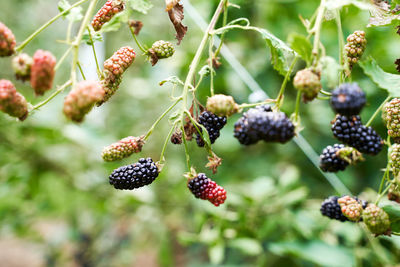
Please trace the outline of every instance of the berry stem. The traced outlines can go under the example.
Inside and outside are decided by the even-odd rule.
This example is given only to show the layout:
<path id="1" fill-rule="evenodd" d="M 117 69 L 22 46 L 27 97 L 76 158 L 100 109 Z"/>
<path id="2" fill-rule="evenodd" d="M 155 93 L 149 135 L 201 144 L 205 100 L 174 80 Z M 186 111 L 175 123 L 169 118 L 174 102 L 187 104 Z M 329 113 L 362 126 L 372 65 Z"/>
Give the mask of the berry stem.
<path id="1" fill-rule="evenodd" d="M 312 33 L 315 34 L 313 46 L 312 54 L 314 58 L 313 65 L 314 66 L 316 66 L 318 62 L 319 51 L 320 45 L 320 36 L 322 24 L 324 18 L 325 8 L 325 4 L 326 0 L 321 0 L 320 5 L 318 8 L 318 12 L 315 24 L 312 30 Z"/>
<path id="2" fill-rule="evenodd" d="M 144 138 L 144 140 L 147 140 L 153 132 L 155 128 L 162 119 L 182 100 L 182 97 L 179 97 L 165 112 L 161 115 L 151 127 L 147 133 Z"/>
<path id="3" fill-rule="evenodd" d="M 164 156 L 166 149 L 167 146 L 176 127 L 177 123 L 176 121 L 173 126 L 171 128 L 169 133 L 166 138 L 161 152 L 160 158 L 160 162 L 162 165 L 165 161 Z"/>
<path id="4" fill-rule="evenodd" d="M 98 1 L 99 0 L 91 0 L 91 1 L 85 15 L 77 35 L 73 43 L 72 44 L 73 50 L 73 54 L 74 54 L 72 63 L 71 68 L 71 76 L 72 88 L 74 88 L 76 81 L 76 69 L 78 64 L 79 48 L 81 42 L 83 37 L 84 32 L 87 26 Z"/>
<path id="5" fill-rule="evenodd" d="M 390 94 L 382 103 L 374 113 L 369 120 L 366 125 L 366 127 L 370 126 L 373 121 L 375 118 L 379 113 L 387 102 L 391 99 L 391 98 Z"/>
<path id="6" fill-rule="evenodd" d="M 223 18 L 223 22 L 222 27 L 225 27 L 227 23 L 228 16 L 228 12 L 229 2 L 230 1 L 226 0 L 224 2 L 224 6 L 223 13 L 224 11 Z M 220 39 L 220 43 L 214 54 L 212 59 L 217 59 L 218 56 L 223 45 L 225 37 L 225 33 L 226 32 L 222 33 Z"/>
<path id="7" fill-rule="evenodd" d="M 132 37 L 133 37 L 135 42 L 139 48 L 143 53 L 147 54 L 147 50 L 143 48 L 143 47 L 140 43 L 136 36 L 135 31 L 134 33 L 134 28 L 129 26 L 130 32 L 131 30 Z"/>
<path id="8" fill-rule="evenodd" d="M 57 63 L 55 67 L 55 71 L 57 71 L 64 61 L 71 51 L 72 49 L 72 47 L 69 47 Z"/>
<path id="9" fill-rule="evenodd" d="M 185 150 L 185 154 L 187 165 L 188 170 L 189 172 L 191 171 L 191 167 L 190 156 L 187 142 L 186 138 L 186 134 L 185 132 L 183 120 L 182 119 L 181 124 L 182 137 L 183 141 Z"/>
<path id="10" fill-rule="evenodd" d="M 65 89 L 71 85 L 73 83 L 70 80 L 68 81 L 57 89 L 54 93 L 50 95 L 47 99 L 32 107 L 32 110 L 31 108 L 30 113 L 40 108 L 45 105 L 49 102 L 60 93 Z"/>
<path id="11" fill-rule="evenodd" d="M 283 103 L 284 94 L 287 83 L 289 81 L 290 77 L 291 74 L 298 59 L 298 56 L 296 56 L 293 60 L 291 65 L 290 65 L 289 69 L 286 74 L 282 83 L 280 91 L 276 99 L 276 107 L 278 111 L 281 107 Z"/>
<path id="12" fill-rule="evenodd" d="M 301 98 L 301 94 L 302 94 L 300 90 L 298 90 L 296 100 L 295 115 L 295 121 L 298 122 L 299 114 L 300 106 Z"/>
<path id="13" fill-rule="evenodd" d="M 90 30 L 90 27 L 87 27 L 87 29 L 91 45 L 95 61 L 97 70 L 97 73 L 100 79 L 104 78 L 102 76 L 102 72 L 99 66 L 97 55 L 95 48 L 94 43 L 92 36 L 92 34 Z"/>
<path id="14" fill-rule="evenodd" d="M 45 29 L 51 25 L 58 19 L 67 13 L 74 8 L 88 1 L 89 0 L 82 0 L 74 4 L 69 8 L 60 13 L 51 19 L 33 33 L 24 41 L 15 49 L 18 52 L 22 50 L 39 34 Z"/>
<path id="15" fill-rule="evenodd" d="M 214 96 L 214 76 L 213 59 L 213 46 L 214 42 L 213 35 L 211 35 L 209 39 L 209 61 L 210 77 L 210 92 L 211 96 Z"/>
<path id="16" fill-rule="evenodd" d="M 339 59 L 340 65 L 344 67 L 345 64 L 344 59 L 344 50 L 345 42 L 344 37 L 341 20 L 340 10 L 338 8 L 336 11 L 336 17 L 335 19 L 338 31 L 339 49 Z M 345 76 L 343 72 L 340 72 L 339 75 L 339 82 L 342 83 L 343 83 L 344 79 Z"/>
<path id="17" fill-rule="evenodd" d="M 268 99 L 262 102 L 246 104 L 247 103 L 239 105 L 238 108 L 241 109 L 247 108 L 251 108 L 261 105 L 272 103 L 276 102 L 276 100 L 274 99 Z"/>
<path id="18" fill-rule="evenodd" d="M 80 63 L 78 60 L 77 64 L 78 68 L 83 79 L 86 80 L 86 78 Z"/>
<path id="19" fill-rule="evenodd" d="M 328 96 L 332 96 L 332 94 L 331 93 L 321 89 L 320 92 L 322 94 Z"/>

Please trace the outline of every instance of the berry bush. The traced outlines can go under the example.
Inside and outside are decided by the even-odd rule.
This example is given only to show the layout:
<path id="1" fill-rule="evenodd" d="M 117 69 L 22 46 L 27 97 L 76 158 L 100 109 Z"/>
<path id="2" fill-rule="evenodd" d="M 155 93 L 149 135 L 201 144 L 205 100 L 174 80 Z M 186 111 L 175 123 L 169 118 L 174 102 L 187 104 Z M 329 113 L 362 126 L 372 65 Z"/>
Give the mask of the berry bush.
<path id="1" fill-rule="evenodd" d="M 57 9 L 53 17 L 36 25 L 28 36 L 9 15 L 0 20 L 0 64 L 6 71 L 0 73 L 0 149 L 13 157 L 1 159 L 4 196 L 10 191 L 19 192 L 25 206 L 30 197 L 39 205 L 32 211 L 51 209 L 56 210 L 71 198 L 73 203 L 60 211 L 79 236 L 78 247 L 71 253 L 79 265 L 92 267 L 111 255 L 103 264 L 111 266 L 125 264 L 120 258 L 114 262 L 114 256 L 124 251 L 123 242 L 134 242 L 135 237 L 155 236 L 161 254 L 175 256 L 160 265 L 178 266 L 180 249 L 196 254 L 193 243 L 207 247 L 209 261 L 214 264 L 234 263 L 232 249 L 252 258 L 248 263 L 262 266 L 289 265 L 354 266 L 357 261 L 378 266 L 392 266 L 400 257 L 394 250 L 400 231 L 400 90 L 399 59 L 387 50 L 395 46 L 399 31 L 400 9 L 395 1 L 340 1 L 324 0 L 290 4 L 223 0 L 193 4 L 189 1 L 167 0 L 163 3 L 145 0 L 85 0 L 75 1 L 61 0 L 46 7 Z M 268 8 L 278 13 L 283 9 L 288 28 L 265 25 L 250 14 L 260 12 L 272 22 Z M 13 224 L 14 233 L 26 231 L 28 223 L 36 232 L 35 216 L 11 201 L 4 201 L 4 213 L 10 216 L 15 208 L 33 217 L 23 225 Z M 96 248 L 96 239 L 107 239 L 109 233 L 117 244 Z M 196 8 L 197 4 L 210 12 L 206 28 Z M 135 220 L 141 221 L 144 229 L 127 230 Z M 363 246 L 368 246 L 372 259 L 360 257 Z M 63 261 L 51 248 L 46 252 L 62 265 Z M 56 25 L 64 29 L 53 36 L 45 36 Z M 314 254 L 323 254 L 332 250 L 336 255 L 322 259 Z M 49 239 L 56 252 L 63 246 Z M 350 242 L 361 250 L 349 253 Z M 345 231 L 358 233 L 342 240 Z M 38 179 L 17 180 L 21 175 Z M 54 172 L 69 179 L 57 180 Z M 69 168 L 80 171 L 76 178 Z M 180 266 L 193 262 L 185 258 Z M 298 255 L 299 261 L 291 259 L 292 254 Z M 85 205 L 96 207 L 96 213 Z M 5 3 L 10 10 L 16 7 Z M 97 215 L 101 223 L 94 223 Z M 158 228 L 157 221 L 164 221 Z"/>

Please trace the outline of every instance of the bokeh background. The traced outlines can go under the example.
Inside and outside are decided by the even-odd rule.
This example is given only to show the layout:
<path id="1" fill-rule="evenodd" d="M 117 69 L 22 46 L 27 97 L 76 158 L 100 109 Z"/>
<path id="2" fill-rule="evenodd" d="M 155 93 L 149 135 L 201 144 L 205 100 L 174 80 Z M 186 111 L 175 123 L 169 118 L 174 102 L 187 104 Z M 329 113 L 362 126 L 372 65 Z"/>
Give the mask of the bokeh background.
<path id="1" fill-rule="evenodd" d="M 0 113 L 0 266 L 281 266 L 395 266 L 400 260 L 400 239 L 396 237 L 374 239 L 358 225 L 331 221 L 320 215 L 319 206 L 323 198 L 337 193 L 293 141 L 285 145 L 261 143 L 245 148 L 233 138 L 233 125 L 240 115 L 231 117 L 213 149 L 224 161 L 215 176 L 205 168 L 207 153 L 192 143 L 190 148 L 193 165 L 201 172 L 205 172 L 228 191 L 226 205 L 216 208 L 207 202 L 195 199 L 186 188 L 186 182 L 182 174 L 186 171 L 183 147 L 169 144 L 166 154 L 166 165 L 160 176 L 151 186 L 130 192 L 115 191 L 108 183 L 108 176 L 114 168 L 134 162 L 140 157 L 151 157 L 157 161 L 170 126 L 166 120 L 159 125 L 141 153 L 117 163 L 104 163 L 100 155 L 103 147 L 126 136 L 144 134 L 155 120 L 170 104 L 171 85 L 158 86 L 159 81 L 174 75 L 184 80 L 202 33 L 192 15 L 187 13 L 184 22 L 190 29 L 173 58 L 160 61 L 156 67 L 151 67 L 144 56 L 139 56 L 124 77 L 123 83 L 117 94 L 106 105 L 95 109 L 80 126 L 67 121 L 62 113 L 63 94 L 57 97 L 22 123 Z M 284 41 L 293 32 L 306 34 L 298 16 L 310 18 L 320 1 L 270 0 L 233 0 L 241 9 L 230 8 L 229 18 L 248 17 L 252 25 L 267 29 Z M 269 50 L 264 40 L 254 32 L 231 31 L 227 35 L 226 44 L 267 94 L 276 97 L 283 78 L 272 68 Z M 366 54 L 373 56 L 384 70 L 395 73 L 394 61 L 399 55 L 400 36 L 396 35 L 394 26 L 365 29 L 370 14 L 350 6 L 343 9 L 342 19 L 345 36 L 356 30 L 366 29 L 368 42 Z M 0 20 L 11 28 L 20 42 L 58 12 L 56 0 L 2 0 Z M 330 132 L 330 121 L 335 117 L 327 101 L 317 100 L 301 106 L 302 134 L 318 153 L 327 145 L 336 143 Z M 373 200 L 373 190 L 378 188 L 386 158 L 385 152 L 337 175 L 354 195 L 361 194 L 366 200 Z M 154 8 L 146 15 L 135 12 L 133 18 L 144 22 L 140 40 L 148 46 L 160 38 L 175 42 L 173 29 L 165 12 L 164 0 L 153 0 Z M 216 93 L 232 94 L 238 103 L 248 102 L 251 91 L 223 58 L 215 80 Z M 50 50 L 59 59 L 68 47 L 59 41 L 65 38 L 68 21 L 59 20 L 26 47 L 25 52 L 32 54 L 38 49 Z M 361 114 L 366 122 L 387 95 L 370 81 L 356 66 L 353 77 L 367 93 L 368 105 Z M 117 31 L 108 33 L 98 48 L 99 58 L 107 58 L 121 46 L 129 45 L 137 48 L 126 26 Z M 338 58 L 337 30 L 334 21 L 324 22 L 321 40 L 325 45 L 327 55 Z M 31 103 L 37 103 L 46 98 L 35 98 L 29 85 L 15 81 L 10 68 L 10 59 L 0 59 L 0 78 L 12 80 Z M 192 1 L 192 6 L 208 21 L 218 1 Z M 84 70 L 89 76 L 94 67 L 89 47 L 82 46 L 81 58 Z M 288 115 L 294 111 L 295 92 L 289 82 L 283 109 Z M 61 85 L 69 76 L 70 57 L 57 72 L 56 83 Z M 209 79 L 199 89 L 199 98 L 204 104 L 209 90 Z M 372 125 L 385 137 L 385 130 L 379 116 Z M 304 63 L 299 63 L 296 69 L 304 68 Z"/>

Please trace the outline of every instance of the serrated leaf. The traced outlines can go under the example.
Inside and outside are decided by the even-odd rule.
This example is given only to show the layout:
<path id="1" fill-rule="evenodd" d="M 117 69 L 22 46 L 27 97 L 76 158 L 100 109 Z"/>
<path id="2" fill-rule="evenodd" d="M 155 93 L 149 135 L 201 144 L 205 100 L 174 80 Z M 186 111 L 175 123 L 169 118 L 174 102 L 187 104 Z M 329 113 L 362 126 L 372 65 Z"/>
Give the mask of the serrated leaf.
<path id="1" fill-rule="evenodd" d="M 281 75 L 286 75 L 287 71 L 288 72 L 293 61 L 298 54 L 284 42 L 268 31 L 268 30 L 256 27 L 250 26 L 232 25 L 228 25 L 214 31 L 215 34 L 221 34 L 233 29 L 251 30 L 260 33 L 267 43 L 270 49 L 271 53 L 271 60 L 274 67 Z"/>
<path id="2" fill-rule="evenodd" d="M 128 0 L 129 5 L 132 9 L 142 13 L 145 14 L 147 14 L 150 9 L 154 6 L 149 0 Z"/>
<path id="3" fill-rule="evenodd" d="M 312 47 L 312 46 L 309 40 L 308 40 L 306 36 L 296 33 L 291 33 L 288 38 L 288 42 L 292 49 L 298 53 L 300 57 L 304 60 L 309 64 L 311 63 Z"/>
<path id="4" fill-rule="evenodd" d="M 76 7 L 72 9 L 64 14 L 63 17 L 67 19 L 72 22 L 76 22 L 82 20 L 83 17 L 82 12 L 82 8 L 80 7 Z M 71 8 L 71 4 L 67 1 L 69 0 L 60 0 L 58 4 L 58 8 L 61 13 Z"/>
<path id="5" fill-rule="evenodd" d="M 379 87 L 388 91 L 391 96 L 396 97 L 400 97 L 400 75 L 398 75 L 386 72 L 380 68 L 376 62 L 373 58 L 367 58 L 369 59 L 359 62 L 360 67 L 364 70 L 364 73 L 372 79 Z"/>
<path id="6" fill-rule="evenodd" d="M 114 31 L 118 31 L 121 27 L 122 24 L 126 24 L 128 21 L 132 11 L 129 9 L 125 9 L 125 10 L 119 13 L 113 17 L 110 21 L 105 24 L 104 25 L 101 30 L 100 33 L 102 33 Z"/>

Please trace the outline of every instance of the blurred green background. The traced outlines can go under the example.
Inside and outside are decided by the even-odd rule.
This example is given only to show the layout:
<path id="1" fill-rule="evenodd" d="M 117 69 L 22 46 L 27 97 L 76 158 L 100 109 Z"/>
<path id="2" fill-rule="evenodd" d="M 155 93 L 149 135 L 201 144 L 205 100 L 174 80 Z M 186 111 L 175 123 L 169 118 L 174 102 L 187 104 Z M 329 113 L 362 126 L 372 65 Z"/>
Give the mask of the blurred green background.
<path id="1" fill-rule="evenodd" d="M 126 136 L 144 134 L 169 104 L 170 85 L 158 86 L 159 81 L 175 74 L 183 80 L 203 33 L 187 13 L 184 22 L 189 28 L 188 33 L 172 58 L 151 67 L 144 56 L 139 56 L 124 77 L 123 83 L 117 94 L 105 106 L 95 109 L 80 126 L 69 122 L 62 115 L 63 94 L 57 97 L 22 123 L 0 113 L 0 266 L 313 266 L 395 266 L 400 260 L 400 241 L 399 237 L 372 239 L 359 225 L 331 221 L 319 214 L 321 199 L 337 193 L 293 141 L 285 145 L 260 143 L 249 147 L 242 147 L 233 136 L 233 125 L 240 115 L 231 117 L 213 149 L 224 161 L 215 176 L 205 168 L 207 153 L 192 142 L 190 148 L 193 164 L 199 172 L 205 172 L 228 191 L 228 200 L 218 209 L 207 202 L 195 199 L 187 189 L 183 174 L 186 170 L 183 147 L 169 145 L 166 154 L 166 166 L 158 179 L 151 186 L 130 192 L 115 191 L 108 183 L 108 176 L 114 168 L 134 162 L 140 157 L 151 157 L 157 161 L 169 126 L 167 120 L 158 126 L 141 153 L 117 163 L 104 163 L 100 155 L 103 147 Z M 306 34 L 298 16 L 310 18 L 320 1 L 270 0 L 232 0 L 242 9 L 231 8 L 228 18 L 248 17 L 252 25 L 267 29 L 284 41 L 293 32 Z M 238 59 L 269 95 L 276 97 L 283 78 L 271 67 L 269 50 L 264 40 L 254 32 L 233 31 L 228 33 L 226 43 Z M 368 42 L 366 54 L 374 57 L 382 68 L 395 73 L 394 61 L 399 55 L 400 36 L 396 35 L 394 26 L 364 29 L 370 15 L 351 6 L 343 9 L 342 18 L 345 36 L 356 30 L 366 29 Z M 11 28 L 20 42 L 58 12 L 56 0 L 2 0 L 0 20 Z M 301 107 L 302 133 L 318 153 L 326 146 L 336 142 L 330 132 L 330 121 L 335 117 L 327 101 L 316 100 Z M 384 150 L 378 157 L 368 157 L 365 162 L 337 175 L 355 195 L 362 194 L 366 200 L 373 200 L 374 194 L 370 188 L 378 188 L 386 158 Z M 135 12 L 133 18 L 144 22 L 140 40 L 148 46 L 160 39 L 175 42 L 173 29 L 165 12 L 164 0 L 153 0 L 154 8 L 146 15 Z M 216 92 L 233 95 L 238 103 L 248 102 L 250 91 L 224 59 L 215 79 Z M 24 51 L 31 54 L 38 49 L 50 50 L 59 59 L 68 47 L 57 41 L 65 38 L 68 21 L 59 20 L 31 43 Z M 355 66 L 353 78 L 367 92 L 368 104 L 361 115 L 366 122 L 387 95 L 375 85 Z M 119 31 L 108 33 L 104 39 L 104 53 L 100 52 L 100 57 L 107 58 L 121 46 L 129 45 L 137 49 L 127 27 L 123 26 Z M 338 59 L 337 31 L 334 21 L 324 22 L 321 39 L 328 55 Z M 12 80 L 31 103 L 38 103 L 46 97 L 36 98 L 27 84 L 16 82 L 10 69 L 10 59 L 0 59 L 0 78 Z M 208 21 L 218 2 L 214 1 L 192 1 L 196 10 Z M 283 110 L 289 114 L 293 112 L 296 93 L 289 82 Z M 62 84 L 69 76 L 69 57 L 57 73 L 56 84 Z M 209 90 L 208 78 L 199 89 L 199 98 L 204 104 Z M 385 130 L 379 116 L 372 125 L 384 137 Z M 82 62 L 84 66 L 94 67 L 92 63 Z M 301 62 L 295 69 L 305 67 Z"/>

